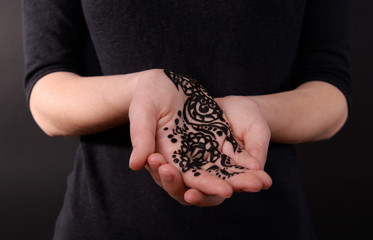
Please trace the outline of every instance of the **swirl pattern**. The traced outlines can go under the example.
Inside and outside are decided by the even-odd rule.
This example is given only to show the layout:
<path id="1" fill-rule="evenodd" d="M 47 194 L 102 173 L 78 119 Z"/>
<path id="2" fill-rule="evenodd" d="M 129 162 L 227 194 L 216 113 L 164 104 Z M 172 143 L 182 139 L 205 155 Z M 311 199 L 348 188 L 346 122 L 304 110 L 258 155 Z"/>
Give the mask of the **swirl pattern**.
<path id="1" fill-rule="evenodd" d="M 240 153 L 242 150 L 234 138 L 228 122 L 225 119 L 222 111 L 216 102 L 196 80 L 179 75 L 169 71 L 165 70 L 165 73 L 175 85 L 180 92 L 180 88 L 188 98 L 184 104 L 183 110 L 178 111 L 178 116 L 175 120 L 175 127 L 171 129 L 165 128 L 164 131 L 172 131 L 168 136 L 172 143 L 177 143 L 179 139 L 181 142 L 181 147 L 172 154 L 174 163 L 178 164 L 183 172 L 192 171 L 196 177 L 200 175 L 199 170 L 203 169 L 223 179 L 231 177 L 237 174 L 242 173 L 245 168 L 232 164 L 230 158 L 219 150 L 219 142 L 215 139 L 218 137 L 225 137 L 225 141 L 231 143 L 235 153 Z"/>

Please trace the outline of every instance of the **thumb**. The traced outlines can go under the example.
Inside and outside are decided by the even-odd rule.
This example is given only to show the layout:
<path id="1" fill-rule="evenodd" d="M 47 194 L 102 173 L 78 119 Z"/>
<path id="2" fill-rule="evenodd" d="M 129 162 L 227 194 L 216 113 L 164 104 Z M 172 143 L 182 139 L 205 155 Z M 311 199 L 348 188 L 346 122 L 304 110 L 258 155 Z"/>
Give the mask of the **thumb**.
<path id="1" fill-rule="evenodd" d="M 138 170 L 142 169 L 145 165 L 147 159 L 150 154 L 154 153 L 155 149 L 155 136 L 157 119 L 156 118 L 155 109 L 150 101 L 147 101 L 146 98 L 140 98 L 138 95 L 138 99 L 134 98 L 132 102 L 129 110 L 130 130 L 131 140 L 133 149 L 131 154 L 129 166 L 132 170 Z"/>

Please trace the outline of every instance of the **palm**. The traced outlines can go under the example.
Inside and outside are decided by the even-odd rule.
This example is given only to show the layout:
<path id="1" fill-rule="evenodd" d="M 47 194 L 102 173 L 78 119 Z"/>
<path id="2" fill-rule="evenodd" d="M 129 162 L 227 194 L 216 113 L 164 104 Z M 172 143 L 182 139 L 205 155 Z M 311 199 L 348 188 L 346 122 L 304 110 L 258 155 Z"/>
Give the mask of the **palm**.
<path id="1" fill-rule="evenodd" d="M 196 81 L 168 72 L 166 72 L 175 85 L 177 89 L 182 90 L 187 97 L 183 107 L 177 112 L 177 116 L 158 132 L 158 144 L 161 151 L 172 157 L 172 162 L 178 166 L 184 173 L 192 171 L 194 176 L 200 176 L 202 171 L 206 171 L 215 175 L 223 179 L 229 178 L 237 174 L 244 172 L 244 167 L 235 165 L 233 160 L 227 155 L 222 153 L 222 144 L 224 140 L 231 144 L 232 149 L 234 153 L 241 153 L 242 151 L 240 147 L 234 138 L 228 123 L 225 119 L 222 111 L 216 103 Z M 170 147 L 169 141 L 175 145 Z"/>

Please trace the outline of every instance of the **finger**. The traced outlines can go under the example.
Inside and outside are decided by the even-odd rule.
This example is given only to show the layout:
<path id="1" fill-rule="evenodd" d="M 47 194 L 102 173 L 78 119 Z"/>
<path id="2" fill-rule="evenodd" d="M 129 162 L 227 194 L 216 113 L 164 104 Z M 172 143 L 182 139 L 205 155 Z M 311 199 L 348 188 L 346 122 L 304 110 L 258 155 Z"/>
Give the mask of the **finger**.
<path id="1" fill-rule="evenodd" d="M 262 170 L 256 170 L 254 171 L 250 171 L 254 174 L 262 181 L 263 185 L 262 189 L 268 189 L 272 186 L 272 182 L 273 183 L 271 178 L 267 173 Z"/>
<path id="2" fill-rule="evenodd" d="M 243 173 L 237 174 L 225 180 L 232 186 L 234 191 L 237 192 L 258 192 L 263 189 L 264 184 L 260 177 L 250 172 L 247 172 Z"/>
<path id="3" fill-rule="evenodd" d="M 199 170 L 196 172 L 189 170 L 182 175 L 184 182 L 188 187 L 196 189 L 208 195 L 219 196 L 223 198 L 229 198 L 233 194 L 233 190 L 231 186 L 225 181 L 203 170 Z"/>
<path id="4" fill-rule="evenodd" d="M 200 207 L 208 207 L 217 206 L 221 204 L 221 203 L 226 199 L 218 196 L 210 196 L 203 193 L 195 189 L 189 189 L 189 190 L 185 192 L 184 197 L 185 201 L 189 203 L 190 204 Z"/>
<path id="5" fill-rule="evenodd" d="M 227 140 L 227 136 L 223 135 L 218 137 L 217 140 L 220 146 L 221 152 L 222 153 L 228 156 L 232 159 L 239 165 L 246 168 L 251 169 L 260 169 L 261 165 L 255 157 L 250 154 L 243 148 L 241 148 L 241 146 L 238 141 L 234 140 L 236 139 L 231 140 Z"/>
<path id="6" fill-rule="evenodd" d="M 188 189 L 185 185 L 180 173 L 175 167 L 169 164 L 165 164 L 159 167 L 159 173 L 161 181 L 163 188 L 169 195 L 180 203 L 184 205 L 190 205 L 190 203 L 186 202 L 184 199 L 184 195 L 185 193 Z"/>
<path id="7" fill-rule="evenodd" d="M 231 158 L 237 165 L 250 169 L 262 169 L 262 164 L 260 164 L 260 161 L 250 154 L 244 149 L 243 149 L 239 152 L 234 152 L 232 146 L 229 142 L 224 142 L 222 150 L 222 153 L 225 154 Z"/>
<path id="8" fill-rule="evenodd" d="M 133 148 L 130 159 L 130 168 L 134 170 L 139 170 L 143 168 L 149 155 L 154 152 L 155 146 L 156 119 L 154 109 L 151 108 L 152 104 L 144 100 L 140 100 L 134 99 L 130 107 L 129 115 L 130 123 L 130 130 L 131 140 Z"/>
<path id="9" fill-rule="evenodd" d="M 167 162 L 161 154 L 157 153 L 154 153 L 149 156 L 147 161 L 148 163 L 147 165 L 148 167 L 145 166 L 151 175 L 153 179 L 159 186 L 163 188 L 158 170 L 159 167 L 163 164 L 167 164 Z"/>
<path id="10" fill-rule="evenodd" d="M 235 192 L 258 192 L 263 189 L 267 189 L 271 187 L 272 183 L 272 179 L 271 178 L 267 173 L 262 170 L 246 170 L 248 171 L 242 173 L 236 174 L 233 176 L 229 178 L 227 178 L 227 182 L 232 186 Z"/>
<path id="11" fill-rule="evenodd" d="M 226 155 L 222 154 L 218 161 L 211 165 L 204 165 L 208 169 L 204 169 L 211 174 L 217 176 L 222 179 L 227 181 L 233 188 L 233 190 L 239 192 L 243 191 L 248 192 L 257 192 L 263 189 L 267 189 L 272 185 L 272 181 L 268 174 L 261 170 L 250 170 L 239 165 L 232 164 L 232 160 L 228 157 Z"/>
<path id="12" fill-rule="evenodd" d="M 260 191 L 263 187 L 263 180 L 259 177 L 264 177 L 264 175 L 258 176 L 252 173 L 253 171 L 238 165 L 231 164 L 231 159 L 225 155 L 223 153 L 219 160 L 214 163 L 216 164 L 207 164 L 204 166 L 206 171 L 210 174 L 218 177 L 229 184 L 235 192 L 256 192 Z"/>

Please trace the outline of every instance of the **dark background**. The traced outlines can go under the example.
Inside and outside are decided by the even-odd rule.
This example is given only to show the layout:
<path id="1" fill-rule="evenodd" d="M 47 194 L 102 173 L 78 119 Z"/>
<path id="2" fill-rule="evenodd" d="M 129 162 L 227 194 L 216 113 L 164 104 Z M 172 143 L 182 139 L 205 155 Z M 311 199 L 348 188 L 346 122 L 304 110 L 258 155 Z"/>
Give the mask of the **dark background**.
<path id="1" fill-rule="evenodd" d="M 77 138 L 50 138 L 43 134 L 34 122 L 27 108 L 23 91 L 23 65 L 20 0 L 0 0 L 0 167 L 0 239 L 7 240 L 40 240 L 51 239 L 55 221 L 62 203 L 67 175 L 72 168 L 74 154 L 77 142 Z M 373 133 L 373 24 L 373 1 L 355 1 L 355 16 L 353 49 L 352 53 L 354 85 L 354 99 L 351 117 L 345 127 L 331 140 L 298 146 L 299 163 L 305 192 L 308 198 L 316 232 L 320 239 L 372 239 L 373 213 L 372 208 L 373 182 L 371 178 L 373 165 L 372 156 L 373 142 L 371 137 Z"/>

